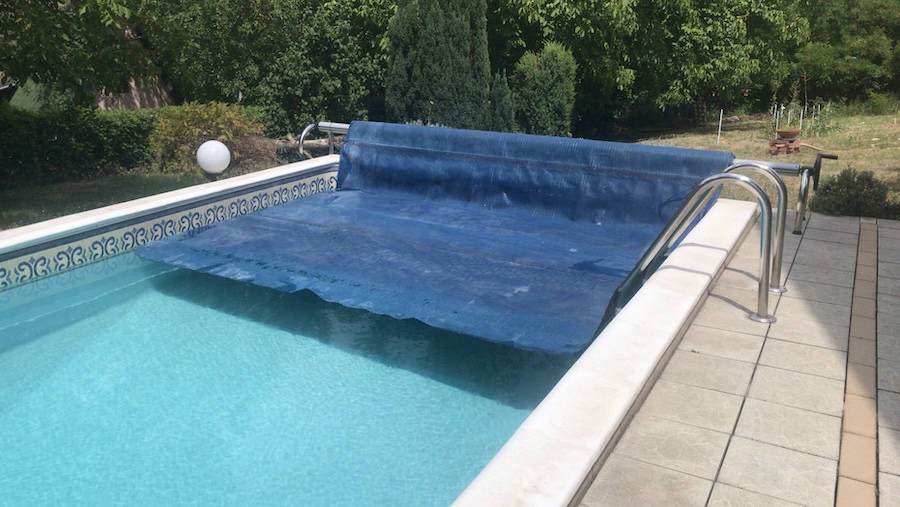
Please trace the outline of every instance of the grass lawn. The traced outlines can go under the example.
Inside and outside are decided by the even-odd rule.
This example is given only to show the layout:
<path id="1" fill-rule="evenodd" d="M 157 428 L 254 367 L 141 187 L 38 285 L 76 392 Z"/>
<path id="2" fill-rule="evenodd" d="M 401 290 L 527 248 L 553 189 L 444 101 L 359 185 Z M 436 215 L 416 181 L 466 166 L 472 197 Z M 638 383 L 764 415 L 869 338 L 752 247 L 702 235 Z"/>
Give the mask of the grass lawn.
<path id="1" fill-rule="evenodd" d="M 84 181 L 0 191 L 0 229 L 6 229 L 201 183 L 207 181 L 199 174 L 134 173 L 97 178 Z M 838 173 L 848 166 L 860 171 L 872 171 L 880 179 L 888 183 L 894 198 L 900 198 L 900 114 L 877 116 L 850 116 L 833 118 L 834 130 L 823 137 L 800 138 L 805 142 L 820 148 L 826 153 L 838 155 L 839 161 L 823 160 L 823 178 Z M 684 131 L 648 134 L 640 137 L 639 143 L 729 151 L 743 159 L 780 161 L 810 165 L 815 161 L 816 150 L 803 146 L 800 154 L 773 156 L 768 154 L 768 142 L 773 136 L 766 131 L 766 123 L 761 120 L 746 119 L 741 121 L 725 123 L 718 144 L 716 125 Z M 786 178 L 790 199 L 790 207 L 795 207 L 799 178 Z M 726 197 L 750 197 L 743 189 L 726 190 Z M 756 178 L 765 185 L 772 185 L 764 178 Z"/>
<path id="2" fill-rule="evenodd" d="M 8 229 L 78 212 L 122 202 L 205 182 L 205 177 L 198 174 L 162 174 L 135 173 L 109 176 L 74 182 L 68 182 L 46 186 L 18 188 L 0 191 L 0 229 Z"/>
<path id="3" fill-rule="evenodd" d="M 822 149 L 824 153 L 833 154 L 839 157 L 838 161 L 822 160 L 822 179 L 836 174 L 849 166 L 858 171 L 871 171 L 880 179 L 889 184 L 893 198 L 900 198 L 900 114 L 895 115 L 835 117 L 833 122 L 837 128 L 822 137 L 801 137 L 801 141 Z M 661 134 L 645 137 L 638 142 L 646 144 L 675 146 L 728 151 L 741 159 L 764 160 L 812 165 L 815 161 L 817 150 L 803 146 L 799 154 L 773 156 L 768 153 L 768 142 L 775 137 L 766 130 L 766 122 L 762 120 L 743 120 L 738 122 L 724 123 L 720 139 L 717 145 L 717 125 L 683 132 Z M 800 178 L 784 178 L 789 192 L 791 208 L 795 207 Z M 725 196 L 740 197 L 733 191 L 726 191 Z M 767 179 L 754 178 L 770 186 Z"/>

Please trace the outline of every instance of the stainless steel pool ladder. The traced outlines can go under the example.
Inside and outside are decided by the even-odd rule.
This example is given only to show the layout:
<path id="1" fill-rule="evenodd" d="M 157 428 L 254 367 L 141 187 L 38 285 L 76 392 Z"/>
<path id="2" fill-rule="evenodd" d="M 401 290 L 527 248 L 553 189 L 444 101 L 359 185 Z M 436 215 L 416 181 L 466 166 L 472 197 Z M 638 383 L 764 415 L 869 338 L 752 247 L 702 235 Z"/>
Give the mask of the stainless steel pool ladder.
<path id="1" fill-rule="evenodd" d="M 735 184 L 750 191 L 756 198 L 761 210 L 760 227 L 760 254 L 757 311 L 750 313 L 749 318 L 757 322 L 770 323 L 775 321 L 775 317 L 768 312 L 768 299 L 772 261 L 772 244 L 771 201 L 763 188 L 754 180 L 744 175 L 733 172 L 724 172 L 709 177 L 702 181 L 683 202 L 681 206 L 614 295 L 612 303 L 618 312 L 663 260 L 663 256 L 683 234 L 721 187 L 725 184 Z M 748 163 L 742 163 L 741 167 L 747 167 Z"/>
<path id="2" fill-rule="evenodd" d="M 328 141 L 329 155 L 333 155 L 335 146 L 335 134 L 346 134 L 349 128 L 349 124 L 341 123 L 320 121 L 309 125 L 304 129 L 300 136 L 298 149 L 300 156 L 305 156 L 312 159 L 312 155 L 304 150 L 304 143 L 305 139 L 309 134 L 314 129 L 328 134 Z"/>
<path id="3" fill-rule="evenodd" d="M 727 173 L 749 169 L 770 179 L 776 188 L 777 194 L 774 235 L 773 239 L 774 243 L 771 260 L 771 269 L 769 291 L 776 293 L 783 293 L 787 290 L 781 281 L 781 272 L 783 257 L 787 202 L 787 189 L 783 180 L 776 171 L 764 162 L 738 160 L 722 172 Z"/>

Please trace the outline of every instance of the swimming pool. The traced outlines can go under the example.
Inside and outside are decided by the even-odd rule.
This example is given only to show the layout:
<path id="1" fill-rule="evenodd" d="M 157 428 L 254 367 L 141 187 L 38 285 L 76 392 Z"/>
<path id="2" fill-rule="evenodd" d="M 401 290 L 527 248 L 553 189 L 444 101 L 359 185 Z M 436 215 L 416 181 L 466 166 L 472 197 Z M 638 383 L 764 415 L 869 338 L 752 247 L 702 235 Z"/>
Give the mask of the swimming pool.
<path id="1" fill-rule="evenodd" d="M 741 243 L 758 215 L 756 203 L 720 199 L 708 213 L 594 341 L 452 504 L 462 506 L 507 505 L 569 505 L 580 497 L 643 398 L 670 353 L 734 249 Z M 73 291 L 81 302 L 91 301 L 123 283 L 127 286 L 146 277 L 140 270 L 106 270 L 106 263 L 132 263 L 134 256 L 120 254 L 155 239 L 297 198 L 334 189 L 338 156 L 328 156 L 154 196 L 0 233 L 0 320 L 34 321 L 40 316 L 58 310 L 59 302 Z M 12 349 L 31 342 L 14 337 L 3 346 Z M 345 482 L 357 481 L 368 469 L 356 468 Z M 7 413 L 12 405 L 5 396 L 0 399 L 0 414 Z M 73 307 L 70 324 L 74 326 L 82 315 Z M 55 483 L 54 478 L 42 477 L 49 490 Z M 468 348 L 459 360 L 461 364 L 469 360 Z M 7 445 L 8 437 L 0 432 L 0 444 Z M 127 494 L 128 481 L 116 487 Z M 118 295 L 110 295 L 104 301 L 119 301 Z M 473 343 L 473 351 L 486 344 Z M 108 487 L 108 481 L 94 488 Z M 25 432 L 17 430 L 15 439 Z"/>
<path id="2" fill-rule="evenodd" d="M 99 504 L 229 504 L 446 505 L 454 501 L 571 365 L 571 358 L 525 352 L 434 329 L 414 321 L 401 321 L 325 302 L 308 292 L 289 294 L 141 261 L 132 254 L 125 254 L 3 292 L 0 328 L 0 503 L 14 505 Z"/>

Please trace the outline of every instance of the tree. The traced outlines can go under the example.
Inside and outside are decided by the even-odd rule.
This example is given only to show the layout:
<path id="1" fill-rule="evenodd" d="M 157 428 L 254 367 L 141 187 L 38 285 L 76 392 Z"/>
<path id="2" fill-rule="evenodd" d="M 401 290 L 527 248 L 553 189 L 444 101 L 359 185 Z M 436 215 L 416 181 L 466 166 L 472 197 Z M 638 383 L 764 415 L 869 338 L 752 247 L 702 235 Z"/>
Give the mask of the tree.
<path id="1" fill-rule="evenodd" d="M 391 120 L 400 122 L 415 121 L 461 128 L 482 128 L 486 123 L 490 70 L 487 49 L 487 38 L 484 0 L 401 0 L 389 26 L 390 57 L 385 84 L 387 113 Z"/>
<path id="2" fill-rule="evenodd" d="M 900 11 L 895 0 L 826 1 L 822 0 L 806 0 L 804 10 L 809 13 L 810 25 L 810 41 L 794 57 L 794 78 L 801 81 L 806 92 L 805 99 L 820 98 L 831 100 L 850 99 L 863 99 L 874 93 L 900 93 Z"/>
<path id="3" fill-rule="evenodd" d="M 489 99 L 489 109 L 488 122 L 484 127 L 488 130 L 503 132 L 513 132 L 515 125 L 515 107 L 505 71 L 495 74 L 490 90 Z"/>
<path id="4" fill-rule="evenodd" d="M 572 115 L 575 99 L 576 62 L 570 51 L 559 43 L 547 42 L 540 54 L 528 52 L 517 63 L 514 84 L 518 125 L 525 133 L 559 136 L 569 136 L 572 122 Z"/>
<path id="5" fill-rule="evenodd" d="M 21 83 L 29 80 L 69 94 L 77 103 L 90 103 L 98 91 L 120 91 L 132 79 L 142 81 L 155 75 L 156 69 L 151 54 L 132 27 L 138 0 L 75 0 L 67 2 L 44 0 L 6 0 L 0 11 L 0 69 Z"/>
<path id="6" fill-rule="evenodd" d="M 668 2 L 657 0 L 644 0 L 639 11 L 641 21 L 632 52 L 639 77 L 633 95 L 651 101 L 660 108 L 692 102 L 711 103 L 719 107 L 733 105 L 754 89 L 773 91 L 784 81 L 789 72 L 789 55 L 807 37 L 806 21 L 787 5 L 773 9 L 771 3 L 761 0 L 719 0 L 707 3 L 698 3 L 691 0 Z"/>
<path id="7" fill-rule="evenodd" d="M 310 122 L 325 119 L 347 121 L 366 117 L 372 96 L 380 92 L 387 57 L 381 42 L 391 10 L 391 3 L 380 0 L 356 0 L 348 1 L 314 0 L 144 0 L 148 6 L 142 19 L 153 21 L 141 25 L 156 43 L 156 55 L 170 77 L 170 83 L 185 100 L 238 102 L 261 107 L 265 114 L 270 134 L 298 133 Z M 180 44 L 167 43 L 180 38 Z"/>

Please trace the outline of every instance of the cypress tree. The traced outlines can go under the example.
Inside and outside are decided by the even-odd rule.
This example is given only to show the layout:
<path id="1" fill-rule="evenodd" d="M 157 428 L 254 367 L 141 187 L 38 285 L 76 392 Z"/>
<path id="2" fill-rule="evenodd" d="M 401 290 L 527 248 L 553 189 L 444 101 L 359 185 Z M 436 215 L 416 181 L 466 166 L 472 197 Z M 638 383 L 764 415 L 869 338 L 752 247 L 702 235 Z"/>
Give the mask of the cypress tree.
<path id="1" fill-rule="evenodd" d="M 575 84 L 577 65 L 571 52 L 561 44 L 548 41 L 539 55 L 529 51 L 523 55 L 516 65 L 514 84 L 514 90 L 516 98 L 516 118 L 521 129 L 526 133 L 569 137 L 575 98 Z"/>
<path id="2" fill-rule="evenodd" d="M 401 0 L 389 26 L 390 58 L 386 79 L 386 103 L 389 119 L 399 122 L 420 121 L 426 123 L 462 128 L 484 128 L 488 120 L 488 94 L 490 86 L 490 71 L 487 47 L 486 14 L 486 0 Z"/>
<path id="3" fill-rule="evenodd" d="M 502 132 L 513 132 L 515 124 L 515 110 L 511 91 L 508 82 L 505 71 L 495 74 L 493 82 L 491 86 L 489 98 L 488 118 L 485 127 L 490 130 Z"/>

